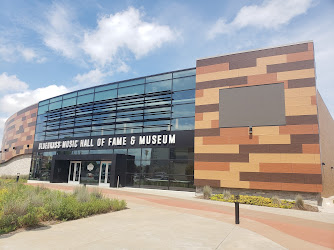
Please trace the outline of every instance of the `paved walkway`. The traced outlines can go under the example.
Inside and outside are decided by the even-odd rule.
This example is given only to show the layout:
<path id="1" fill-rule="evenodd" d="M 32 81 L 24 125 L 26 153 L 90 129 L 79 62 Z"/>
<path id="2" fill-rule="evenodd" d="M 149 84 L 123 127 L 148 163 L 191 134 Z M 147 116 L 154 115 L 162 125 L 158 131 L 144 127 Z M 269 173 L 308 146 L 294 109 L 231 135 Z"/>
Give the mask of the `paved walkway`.
<path id="1" fill-rule="evenodd" d="M 118 249 L 252 249 L 325 249 L 334 248 L 334 214 L 326 213 L 319 213 L 240 205 L 240 225 L 234 225 L 234 209 L 233 204 L 209 201 L 195 198 L 194 193 L 173 191 L 121 188 L 123 189 L 102 189 L 105 195 L 127 200 L 129 209 L 118 212 L 95 216 L 84 219 L 62 223 L 48 227 L 11 234 L 0 237 L 0 249 L 43 249 L 47 248 L 54 249 L 99 249 L 103 248 Z M 58 184 L 42 184 L 48 188 L 71 191 L 73 186 Z"/>

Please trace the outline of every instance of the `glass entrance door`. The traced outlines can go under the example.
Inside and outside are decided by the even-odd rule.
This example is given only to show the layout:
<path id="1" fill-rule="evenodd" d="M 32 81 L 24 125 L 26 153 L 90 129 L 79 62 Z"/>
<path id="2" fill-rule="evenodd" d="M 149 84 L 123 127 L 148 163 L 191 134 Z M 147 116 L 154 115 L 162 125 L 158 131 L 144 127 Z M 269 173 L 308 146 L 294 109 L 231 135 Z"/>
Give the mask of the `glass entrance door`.
<path id="1" fill-rule="evenodd" d="M 80 180 L 81 170 L 81 162 L 79 161 L 71 161 L 70 164 L 69 168 L 68 183 L 73 184 L 79 184 Z"/>
<path id="2" fill-rule="evenodd" d="M 111 161 L 102 161 L 100 165 L 99 185 L 109 187 L 110 185 L 110 177 Z"/>

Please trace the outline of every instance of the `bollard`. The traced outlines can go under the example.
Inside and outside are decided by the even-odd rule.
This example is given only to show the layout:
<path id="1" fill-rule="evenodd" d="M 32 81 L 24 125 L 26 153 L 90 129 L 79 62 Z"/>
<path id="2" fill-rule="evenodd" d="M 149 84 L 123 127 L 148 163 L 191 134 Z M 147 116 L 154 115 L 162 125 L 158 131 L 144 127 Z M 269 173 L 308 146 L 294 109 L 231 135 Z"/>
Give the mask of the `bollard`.
<path id="1" fill-rule="evenodd" d="M 18 184 L 19 180 L 20 173 L 17 173 L 16 183 L 17 182 Z"/>
<path id="2" fill-rule="evenodd" d="M 239 201 L 239 195 L 236 196 L 235 207 L 235 224 L 240 224 L 239 217 L 239 204 L 238 199 Z"/>

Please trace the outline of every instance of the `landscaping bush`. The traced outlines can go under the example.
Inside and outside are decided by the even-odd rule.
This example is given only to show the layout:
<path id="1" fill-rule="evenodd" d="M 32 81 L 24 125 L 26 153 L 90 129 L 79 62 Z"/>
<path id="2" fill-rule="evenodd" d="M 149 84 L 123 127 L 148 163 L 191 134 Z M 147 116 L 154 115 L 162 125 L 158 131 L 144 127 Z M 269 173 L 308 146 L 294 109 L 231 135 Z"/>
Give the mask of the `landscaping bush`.
<path id="1" fill-rule="evenodd" d="M 273 196 L 272 199 L 273 204 L 275 204 L 279 206 L 280 204 L 281 206 L 281 201 L 278 196 Z"/>
<path id="2" fill-rule="evenodd" d="M 296 208 L 297 208 L 301 210 L 305 210 L 305 207 L 303 197 L 301 195 L 297 195 L 295 199 L 296 201 L 295 200 Z"/>
<path id="3" fill-rule="evenodd" d="M 37 187 L 27 186 L 16 182 L 9 179 L 4 180 L 0 180 L 1 184 L 0 189 L 0 234 L 7 233 L 22 227 L 29 227 L 38 225 L 41 221 L 58 220 L 63 221 L 77 219 L 89 216 L 95 214 L 106 213 L 112 211 L 118 211 L 126 208 L 127 204 L 124 200 L 110 199 L 104 198 L 101 192 L 97 189 L 89 193 L 85 187 L 80 187 L 76 188 L 73 194 L 68 194 L 58 191 L 52 191 L 43 187 Z"/>
<path id="4" fill-rule="evenodd" d="M 224 190 L 223 195 L 224 199 L 225 199 L 229 200 L 231 196 L 231 195 L 230 191 L 226 190 Z"/>
<path id="5" fill-rule="evenodd" d="M 212 194 L 212 188 L 209 186 L 204 186 L 203 189 L 203 195 L 204 199 L 210 199 L 210 198 Z"/>
<path id="6" fill-rule="evenodd" d="M 238 202 L 242 204 L 246 204 L 263 206 L 272 207 L 287 208 L 291 208 L 294 206 L 294 202 L 290 202 L 285 200 L 280 200 L 280 204 L 278 204 L 276 199 L 268 198 L 257 196 L 240 195 L 239 198 Z M 219 194 L 215 195 L 212 195 L 210 199 L 212 200 L 228 202 L 236 202 L 235 197 L 234 195 L 230 195 L 228 199 L 227 198 L 226 199 L 224 194 Z"/>

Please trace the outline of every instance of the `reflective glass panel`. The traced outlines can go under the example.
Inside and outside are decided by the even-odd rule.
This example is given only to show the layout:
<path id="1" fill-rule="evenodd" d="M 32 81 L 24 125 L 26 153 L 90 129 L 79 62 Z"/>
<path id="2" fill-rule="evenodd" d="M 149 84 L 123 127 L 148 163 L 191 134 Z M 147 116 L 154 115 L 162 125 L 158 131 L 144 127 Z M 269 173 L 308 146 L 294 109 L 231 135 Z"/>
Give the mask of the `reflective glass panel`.
<path id="1" fill-rule="evenodd" d="M 39 106 L 41 106 L 45 105 L 49 103 L 49 100 L 45 100 L 40 102 L 39 101 Z"/>
<path id="2" fill-rule="evenodd" d="M 71 105 L 76 105 L 76 96 L 75 98 L 71 98 L 69 99 L 63 100 L 63 102 L 62 106 L 64 107 L 73 106 Z"/>
<path id="3" fill-rule="evenodd" d="M 165 81 L 155 82 L 147 84 L 146 85 L 146 93 L 155 92 L 170 90 L 171 90 L 172 80 L 167 80 Z"/>
<path id="4" fill-rule="evenodd" d="M 180 91 L 173 93 L 173 103 L 176 104 L 188 102 L 194 102 L 195 100 L 195 90 L 187 90 L 185 91 Z"/>
<path id="5" fill-rule="evenodd" d="M 79 96 L 77 100 L 77 104 L 81 104 L 85 103 L 92 102 L 94 98 L 94 94 L 87 94 L 89 95 Z"/>
<path id="6" fill-rule="evenodd" d="M 108 90 L 110 91 L 106 91 L 95 93 L 95 101 L 105 100 L 115 98 L 117 97 L 117 90 Z"/>
<path id="7" fill-rule="evenodd" d="M 131 95 L 136 95 L 143 94 L 144 92 L 144 85 L 137 85 L 139 86 L 134 86 L 122 88 L 118 89 L 118 97 L 121 97 Z"/>
<path id="8" fill-rule="evenodd" d="M 111 84 L 98 87 L 95 88 L 95 92 L 103 91 L 117 88 L 118 87 L 118 83 L 114 84 Z"/>
<path id="9" fill-rule="evenodd" d="M 193 130 L 194 128 L 195 121 L 194 117 L 189 117 L 191 118 L 176 118 L 172 120 L 172 124 L 171 129 L 172 131 L 181 130 Z"/>
<path id="10" fill-rule="evenodd" d="M 190 76 L 192 77 L 187 77 L 175 79 L 173 79 L 173 89 L 174 91 L 190 89 L 195 89 L 196 85 L 196 77 L 194 76 Z"/>
<path id="11" fill-rule="evenodd" d="M 142 78 L 138 79 L 128 81 L 120 82 L 119 83 L 119 87 L 120 87 L 130 86 L 137 85 L 145 83 L 145 78 Z"/>
<path id="12" fill-rule="evenodd" d="M 46 106 L 40 106 L 38 109 L 38 115 L 46 113 L 48 110 L 48 105 L 44 105 Z"/>
<path id="13" fill-rule="evenodd" d="M 177 105 L 173 106 L 172 111 L 172 117 L 181 117 L 194 116 L 195 114 L 195 105 L 196 104 L 193 103 L 189 104 Z"/>
<path id="14" fill-rule="evenodd" d="M 147 83 L 150 82 L 165 80 L 173 78 L 172 77 L 172 73 L 168 73 L 166 74 L 158 75 L 156 76 L 146 77 L 146 81 Z"/>
<path id="15" fill-rule="evenodd" d="M 77 92 L 72 92 L 74 93 L 71 93 L 63 95 L 63 99 L 68 99 L 69 98 L 76 97 L 77 96 Z"/>
<path id="16" fill-rule="evenodd" d="M 60 101 L 52 103 L 49 104 L 49 110 L 53 110 L 61 108 L 62 102 Z"/>
<path id="17" fill-rule="evenodd" d="M 57 96 L 59 97 L 55 97 L 50 99 L 50 103 L 58 101 L 61 101 L 62 100 L 62 96 Z"/>
<path id="18" fill-rule="evenodd" d="M 196 75 L 196 69 L 189 69 L 191 70 L 187 70 L 176 72 L 173 73 L 173 78 L 183 77 L 187 76 Z"/>
<path id="19" fill-rule="evenodd" d="M 80 95 L 84 95 L 89 94 L 94 92 L 94 88 L 89 88 L 91 89 L 87 89 L 79 91 L 78 92 L 79 97 Z"/>

